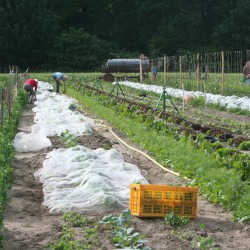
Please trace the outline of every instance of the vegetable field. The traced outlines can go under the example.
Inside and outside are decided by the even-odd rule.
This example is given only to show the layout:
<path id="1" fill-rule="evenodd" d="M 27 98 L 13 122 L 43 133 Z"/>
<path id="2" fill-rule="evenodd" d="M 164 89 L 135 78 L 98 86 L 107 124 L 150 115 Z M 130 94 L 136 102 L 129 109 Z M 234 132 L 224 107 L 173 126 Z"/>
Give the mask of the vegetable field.
<path id="1" fill-rule="evenodd" d="M 66 96 L 78 99 L 78 111 L 95 119 L 101 119 L 105 125 L 94 131 L 91 136 L 82 135 L 74 137 L 67 132 L 59 136 L 49 136 L 52 146 L 34 154 L 21 154 L 12 162 L 7 162 L 14 174 L 14 194 L 5 213 L 6 222 L 9 232 L 5 237 L 5 249 L 19 249 L 18 239 L 11 241 L 15 235 L 15 228 L 20 222 L 19 234 L 23 241 L 23 246 L 27 249 L 38 249 L 45 246 L 49 249 L 173 249 L 236 249 L 240 246 L 243 250 L 249 243 L 249 233 L 248 224 L 250 220 L 250 190 L 249 186 L 250 176 L 250 116 L 246 110 L 226 110 L 219 106 L 205 104 L 201 97 L 185 103 L 183 108 L 183 99 L 173 96 L 168 96 L 163 100 L 161 94 L 137 89 L 120 84 L 103 82 L 100 78 L 100 74 L 69 74 Z M 63 214 L 49 214 L 47 208 L 43 206 L 43 196 L 41 184 L 32 175 L 40 168 L 47 154 L 52 150 L 72 147 L 78 144 L 94 149 L 101 147 L 107 150 L 115 146 L 121 151 L 126 161 L 137 165 L 145 178 L 152 184 L 158 184 L 193 186 L 199 186 L 198 217 L 190 221 L 179 218 L 172 214 L 165 218 L 149 219 L 140 219 L 130 215 L 127 210 L 117 210 L 110 213 L 97 213 L 93 211 L 83 214 L 77 214 L 73 211 Z M 109 131 L 110 126 L 120 138 L 129 144 L 148 155 L 165 168 L 175 172 L 175 175 L 163 170 L 142 155 L 122 145 Z M 27 116 L 23 116 L 19 124 L 19 129 L 32 125 L 32 105 L 26 105 Z M 52 83 L 51 77 L 47 74 L 36 74 L 38 80 Z M 20 211 L 15 224 L 10 220 L 16 211 Z M 243 86 L 240 82 L 235 87 L 240 93 Z M 15 204 L 15 199 L 19 195 L 24 198 Z M 17 183 L 22 190 L 17 192 Z M 7 183 L 12 184 L 12 176 Z M 51 225 L 49 231 L 46 225 Z M 37 216 L 42 219 L 37 220 Z"/>

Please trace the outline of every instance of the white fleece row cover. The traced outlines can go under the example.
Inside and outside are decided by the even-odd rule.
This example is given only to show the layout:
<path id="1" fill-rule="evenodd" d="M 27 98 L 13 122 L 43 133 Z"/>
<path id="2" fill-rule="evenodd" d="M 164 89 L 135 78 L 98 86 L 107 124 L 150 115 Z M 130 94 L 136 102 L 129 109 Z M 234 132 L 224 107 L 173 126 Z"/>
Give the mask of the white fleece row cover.
<path id="1" fill-rule="evenodd" d="M 80 212 L 89 211 L 100 212 L 113 210 L 128 207 L 129 201 L 129 183 L 138 182 L 148 184 L 147 180 L 141 176 L 141 172 L 135 165 L 125 162 L 120 152 L 115 149 L 105 150 L 101 148 L 95 150 L 91 150 L 83 146 L 77 146 L 67 149 L 60 149 L 54 150 L 48 154 L 46 159 L 43 164 L 43 168 L 37 171 L 34 175 L 43 183 L 44 199 L 44 205 L 49 207 L 50 212 L 82 211 Z"/>
<path id="2" fill-rule="evenodd" d="M 21 132 L 17 134 L 14 140 L 14 147 L 17 152 L 35 152 L 51 146 L 51 143 L 47 136 L 61 135 L 62 132 L 66 132 L 68 130 L 70 134 L 75 135 L 87 134 L 89 135 L 93 132 L 91 127 L 95 124 L 93 120 L 83 115 L 78 111 L 74 111 L 74 107 L 78 105 L 76 100 L 72 98 L 68 98 L 67 96 L 58 94 L 48 91 L 53 89 L 52 85 L 45 82 L 39 81 L 38 84 L 37 100 L 33 109 L 35 113 L 34 122 L 31 133 L 27 133 Z"/>
<path id="3" fill-rule="evenodd" d="M 166 88 L 167 93 L 171 96 L 181 98 L 192 95 L 196 97 L 203 96 L 206 98 L 206 102 L 209 103 L 219 104 L 220 106 L 225 107 L 228 109 L 233 109 L 237 108 L 250 111 L 250 98 L 246 96 L 245 97 L 229 96 L 216 95 L 208 93 L 204 93 L 199 91 L 186 91 L 179 89 L 170 88 Z M 149 85 L 141 83 L 137 83 L 128 81 L 121 81 L 123 82 L 119 82 L 119 84 L 124 85 L 141 90 L 154 92 L 160 94 L 164 91 L 162 86 L 153 85 Z"/>
<path id="4" fill-rule="evenodd" d="M 35 173 L 35 177 L 43 184 L 44 200 L 43 204 L 49 208 L 50 212 L 81 211 L 93 211 L 94 213 L 105 211 L 113 211 L 119 208 L 127 208 L 129 200 L 129 184 L 138 181 L 142 183 L 148 183 L 146 179 L 142 176 L 137 166 L 125 162 L 121 154 L 115 149 L 105 150 L 100 148 L 95 150 L 91 150 L 81 146 L 77 146 L 69 149 L 60 149 L 54 150 L 48 154 L 42 168 Z M 33 151 L 39 151 L 44 148 L 51 146 L 51 143 L 47 136 L 58 135 L 67 130 L 72 134 L 76 135 L 87 134 L 91 135 L 91 128 L 94 124 L 93 120 L 77 112 L 69 109 L 70 105 L 77 105 L 76 100 L 48 91 L 52 88 L 50 84 L 39 81 L 37 99 L 33 111 L 36 112 L 35 119 L 35 123 L 32 128 L 32 132 L 28 134 L 22 132 L 17 134 L 14 143 L 16 151 L 24 152 Z"/>

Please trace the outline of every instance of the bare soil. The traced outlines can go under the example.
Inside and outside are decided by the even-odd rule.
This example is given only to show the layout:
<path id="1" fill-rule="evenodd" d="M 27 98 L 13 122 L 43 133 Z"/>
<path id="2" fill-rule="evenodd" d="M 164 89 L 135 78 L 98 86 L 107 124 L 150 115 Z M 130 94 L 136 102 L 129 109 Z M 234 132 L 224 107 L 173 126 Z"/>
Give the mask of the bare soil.
<path id="1" fill-rule="evenodd" d="M 52 147 L 38 152 L 26 153 L 16 153 L 15 158 L 12 163 L 15 178 L 12 189 L 9 194 L 10 199 L 8 207 L 6 211 L 4 223 L 6 228 L 5 243 L 4 249 L 9 250 L 20 250 L 49 249 L 49 244 L 55 241 L 60 236 L 62 228 L 62 214 L 51 214 L 43 204 L 43 196 L 42 185 L 34 178 L 34 174 L 42 165 L 47 153 L 54 148 L 64 147 L 58 137 L 51 137 Z M 137 231 L 144 233 L 148 242 L 146 246 L 156 250 L 179 249 L 203 249 L 194 246 L 192 242 L 200 237 L 211 238 L 215 241 L 211 249 L 250 249 L 250 229 L 249 225 L 245 225 L 232 221 L 232 213 L 208 202 L 199 196 L 198 201 L 198 216 L 186 225 L 178 229 L 167 226 L 163 224 L 163 219 L 158 218 L 154 219 L 133 217 L 133 225 Z M 106 129 L 94 130 L 92 136 L 83 136 L 78 140 L 80 144 L 92 149 L 100 147 L 113 147 L 119 149 L 122 153 L 126 161 L 134 164 L 139 167 L 144 177 L 152 184 L 159 184 L 176 185 L 185 183 L 185 180 L 161 169 L 156 165 L 144 156 L 127 148 L 118 142 L 116 138 Z M 100 226 L 98 235 L 99 246 L 90 249 L 105 249 L 110 250 L 115 248 L 111 241 L 112 232 Z M 23 113 L 19 126 L 19 131 L 29 132 L 33 123 L 33 114 L 31 110 L 32 105 L 27 105 L 26 109 Z M 121 138 L 130 145 L 141 150 L 139 146 L 131 142 L 120 132 L 115 129 L 113 131 Z M 94 210 L 89 214 L 84 214 L 97 221 L 107 214 L 96 214 Z M 88 116 L 95 118 L 93 114 Z"/>

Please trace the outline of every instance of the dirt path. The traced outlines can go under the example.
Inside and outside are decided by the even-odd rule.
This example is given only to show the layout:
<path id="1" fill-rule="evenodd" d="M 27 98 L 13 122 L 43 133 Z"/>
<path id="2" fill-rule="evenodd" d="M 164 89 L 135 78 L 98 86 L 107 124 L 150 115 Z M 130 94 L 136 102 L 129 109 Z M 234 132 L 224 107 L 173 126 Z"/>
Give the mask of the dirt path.
<path id="1" fill-rule="evenodd" d="M 43 199 L 42 185 L 34 177 L 34 172 L 41 168 L 47 153 L 54 148 L 58 148 L 62 146 L 57 137 L 51 138 L 52 144 L 51 148 L 35 153 L 16 153 L 13 164 L 15 178 L 13 187 L 10 193 L 10 200 L 9 205 L 5 214 L 6 240 L 4 249 L 8 250 L 35 249 L 48 249 L 48 244 L 55 240 L 60 234 L 62 218 L 62 214 L 50 214 L 47 209 L 42 205 Z M 175 249 L 200 249 L 197 244 L 201 243 L 202 239 L 213 239 L 213 243 L 210 249 L 244 249 L 250 249 L 250 227 L 231 221 L 232 214 L 224 210 L 205 201 L 199 196 L 198 203 L 198 217 L 185 226 L 177 230 L 163 225 L 163 219 L 142 219 L 134 217 L 134 227 L 139 231 L 145 233 L 148 244 L 146 245 L 156 250 Z M 93 131 L 92 137 L 84 136 L 80 138 L 80 143 L 85 146 L 93 149 L 107 145 L 117 148 L 121 151 L 126 161 L 137 165 L 141 170 L 143 176 L 152 184 L 167 184 L 175 185 L 184 183 L 186 181 L 176 176 L 162 170 L 143 156 L 124 147 L 117 140 L 109 131 L 102 129 L 98 131 Z M 19 131 L 30 132 L 33 121 L 33 114 L 31 110 L 31 105 L 28 105 L 20 120 Z M 105 239 L 103 234 L 99 239 L 103 243 L 102 248 L 107 250 L 116 249 L 111 244 L 109 240 Z M 118 131 L 114 129 L 117 134 L 130 145 L 140 149 L 139 146 L 130 142 Z M 100 215 L 96 216 L 99 220 Z"/>

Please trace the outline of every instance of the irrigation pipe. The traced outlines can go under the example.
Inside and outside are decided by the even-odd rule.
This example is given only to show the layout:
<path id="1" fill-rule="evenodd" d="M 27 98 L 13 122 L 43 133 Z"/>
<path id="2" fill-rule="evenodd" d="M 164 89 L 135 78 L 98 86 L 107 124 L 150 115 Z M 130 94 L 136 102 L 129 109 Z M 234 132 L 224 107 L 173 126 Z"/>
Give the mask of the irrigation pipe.
<path id="1" fill-rule="evenodd" d="M 109 132 L 120 142 L 125 146 L 128 148 L 141 154 L 147 158 L 158 166 L 165 171 L 170 173 L 174 175 L 189 181 L 192 181 L 186 177 L 180 177 L 180 174 L 173 171 L 163 166 L 154 159 L 147 154 L 142 151 L 135 148 L 129 145 L 123 140 L 115 133 L 113 132 L 112 127 L 109 127 L 105 125 L 103 125 L 103 120 L 97 119 L 94 120 L 100 122 L 100 127 L 108 129 Z M 87 114 L 85 111 L 84 112 Z"/>

